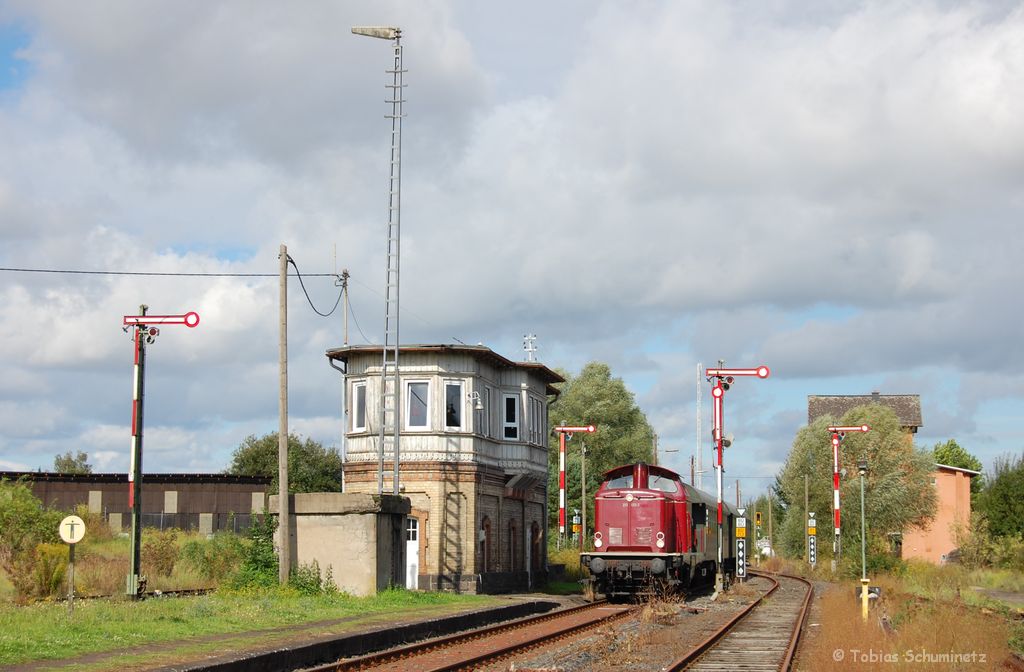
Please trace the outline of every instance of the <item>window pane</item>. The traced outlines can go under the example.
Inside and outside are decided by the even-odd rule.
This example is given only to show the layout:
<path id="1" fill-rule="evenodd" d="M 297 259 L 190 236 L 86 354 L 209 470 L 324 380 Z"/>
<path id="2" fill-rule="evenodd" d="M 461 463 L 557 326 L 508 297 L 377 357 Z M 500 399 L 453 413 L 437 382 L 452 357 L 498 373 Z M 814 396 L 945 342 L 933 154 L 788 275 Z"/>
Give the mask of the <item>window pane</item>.
<path id="1" fill-rule="evenodd" d="M 408 384 L 408 426 L 413 427 L 427 427 L 427 405 L 428 383 L 424 382 L 414 382 Z"/>
<path id="2" fill-rule="evenodd" d="M 446 384 L 446 402 L 445 406 L 446 422 L 446 427 L 455 428 L 461 428 L 461 417 L 462 413 L 461 392 L 462 386 L 459 384 Z"/>
<path id="3" fill-rule="evenodd" d="M 366 427 L 366 385 L 359 385 L 354 387 L 355 396 L 354 403 L 354 408 L 353 427 L 357 429 L 362 429 Z"/>
<path id="4" fill-rule="evenodd" d="M 517 418 L 516 419 L 517 399 L 514 397 L 505 397 L 505 422 L 508 423 L 516 422 Z"/>

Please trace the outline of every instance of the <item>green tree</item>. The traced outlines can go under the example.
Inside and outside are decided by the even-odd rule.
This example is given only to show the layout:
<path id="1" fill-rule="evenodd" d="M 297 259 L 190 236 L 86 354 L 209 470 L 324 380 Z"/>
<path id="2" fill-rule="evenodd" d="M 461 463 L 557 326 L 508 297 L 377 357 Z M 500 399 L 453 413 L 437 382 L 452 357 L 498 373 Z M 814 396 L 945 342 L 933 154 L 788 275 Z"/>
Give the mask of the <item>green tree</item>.
<path id="1" fill-rule="evenodd" d="M 818 558 L 832 556 L 832 486 L 833 464 L 831 436 L 827 429 L 830 424 L 853 425 L 869 424 L 871 432 L 847 434 L 840 447 L 840 467 L 846 474 L 841 481 L 842 541 L 844 549 L 860 549 L 860 483 L 856 462 L 863 457 L 867 459 L 869 470 L 865 480 L 865 502 L 869 551 L 881 558 L 888 548 L 888 535 L 924 525 L 935 516 L 936 497 L 930 476 L 934 469 L 933 451 L 915 448 L 911 435 L 901 430 L 897 417 L 891 409 L 874 404 L 853 408 L 841 418 L 822 417 L 799 430 L 779 480 L 785 499 L 799 515 L 786 515 L 781 532 L 781 545 L 789 555 L 802 558 L 806 534 L 803 507 L 805 475 L 808 483 L 810 511 L 815 512 L 818 522 Z M 846 558 L 860 554 L 845 553 Z"/>
<path id="2" fill-rule="evenodd" d="M 637 461 L 652 462 L 654 431 L 621 378 L 613 377 L 609 365 L 592 361 L 575 377 L 560 371 L 566 381 L 561 388 L 559 398 L 550 406 L 549 419 L 552 428 L 562 425 L 594 425 L 597 431 L 592 434 L 575 434 L 566 445 L 567 535 L 571 533 L 571 511 L 580 506 L 581 488 L 581 448 L 586 445 L 586 501 L 588 526 L 592 526 L 594 501 L 593 496 L 604 472 L 612 468 Z M 549 440 L 549 522 L 557 532 L 559 483 L 559 437 L 552 431 Z"/>
<path id="3" fill-rule="evenodd" d="M 14 481 L 0 478 L 0 567 L 13 579 L 25 572 L 26 566 L 29 572 L 34 564 L 36 545 L 43 543 L 59 543 L 58 525 L 65 514 L 59 511 L 47 509 L 39 499 L 34 496 L 29 485 L 22 480 Z"/>
<path id="4" fill-rule="evenodd" d="M 82 451 L 78 451 L 74 456 L 70 450 L 64 454 L 55 456 L 54 461 L 54 469 L 57 473 L 66 474 L 92 474 L 92 466 L 88 464 L 88 454 Z"/>
<path id="5" fill-rule="evenodd" d="M 980 460 L 958 444 L 954 438 L 942 443 L 936 443 L 933 449 L 935 463 L 978 471 L 982 471 L 982 464 Z M 977 498 L 983 488 L 983 477 L 979 475 L 971 478 L 971 495 L 972 507 L 976 502 Z"/>
<path id="6" fill-rule="evenodd" d="M 996 459 L 992 475 L 978 499 L 978 508 L 987 520 L 989 529 L 994 536 L 1003 537 L 1024 535 L 1024 483 L 1024 454 L 1016 457 L 1004 456 Z"/>
<path id="7" fill-rule="evenodd" d="M 289 469 L 288 476 L 290 493 L 309 492 L 336 492 L 341 490 L 342 480 L 342 459 L 336 448 L 326 448 L 320 443 L 309 438 L 303 439 L 295 434 L 288 434 L 288 451 Z M 272 477 L 271 494 L 278 493 L 278 463 L 279 449 L 278 432 L 273 432 L 258 438 L 253 435 L 246 437 L 233 454 L 232 462 L 226 470 L 227 474 L 265 476 Z"/>

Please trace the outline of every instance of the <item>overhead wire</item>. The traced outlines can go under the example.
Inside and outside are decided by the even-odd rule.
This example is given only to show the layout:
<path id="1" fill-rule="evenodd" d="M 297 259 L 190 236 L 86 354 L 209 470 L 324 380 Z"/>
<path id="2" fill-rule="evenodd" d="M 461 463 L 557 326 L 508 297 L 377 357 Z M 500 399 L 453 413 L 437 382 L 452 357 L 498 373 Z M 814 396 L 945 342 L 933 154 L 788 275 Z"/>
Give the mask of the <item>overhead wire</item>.
<path id="1" fill-rule="evenodd" d="M 294 267 L 304 294 L 311 308 L 319 315 L 323 317 L 328 317 L 333 314 L 340 302 L 344 291 L 344 289 L 341 290 L 335 303 L 330 312 L 324 313 L 317 309 L 313 303 L 305 287 L 302 275 L 292 257 L 289 254 L 286 261 Z"/>

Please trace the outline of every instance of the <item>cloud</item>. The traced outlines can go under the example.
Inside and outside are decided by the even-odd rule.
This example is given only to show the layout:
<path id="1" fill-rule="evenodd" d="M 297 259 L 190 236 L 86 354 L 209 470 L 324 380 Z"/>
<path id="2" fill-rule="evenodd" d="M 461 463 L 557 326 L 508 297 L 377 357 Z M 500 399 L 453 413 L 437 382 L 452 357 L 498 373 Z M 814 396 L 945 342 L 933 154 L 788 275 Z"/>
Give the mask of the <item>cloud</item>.
<path id="1" fill-rule="evenodd" d="M 652 3 L 627 8 L 611 3 L 487 7 L 458 2 L 428 6 L 343 2 L 287 11 L 270 2 L 183 3 L 159 8 L 120 4 L 6 3 L 0 20 L 26 27 L 28 73 L 0 103 L 0 267 L 270 274 L 266 277 L 181 278 L 0 273 L 0 405 L 22 422 L 3 436 L 2 463 L 44 465 L 75 441 L 84 441 L 111 466 L 126 452 L 131 345 L 119 322 L 144 302 L 155 312 L 200 312 L 198 329 L 165 328 L 150 352 L 147 390 L 156 470 L 220 470 L 244 435 L 277 430 L 277 246 L 286 243 L 318 308 L 332 305 L 339 289 L 325 273 L 350 270 L 350 343 L 380 340 L 390 123 L 384 116 L 389 44 L 351 36 L 349 26 L 376 22 L 401 24 L 408 71 L 402 157 L 402 333 L 404 342 L 480 342 L 517 359 L 523 333 L 537 333 L 544 363 L 575 370 L 592 359 L 608 361 L 634 391 L 667 444 L 692 445 L 695 361 L 772 366 L 773 380 L 730 396 L 730 423 L 767 465 L 778 461 L 809 394 L 870 384 L 918 386 L 937 433 L 962 433 L 990 452 L 1011 446 L 1004 427 L 994 430 L 986 392 L 1017 409 L 1024 393 L 1016 382 L 1024 373 L 1015 290 L 1021 285 L 1024 143 L 1023 9 L 1012 3 L 783 3 Z M 323 352 L 343 341 L 341 315 L 315 317 L 293 279 L 289 293 L 289 362 L 293 426 L 332 446 L 340 433 L 340 375 L 326 365 Z"/>

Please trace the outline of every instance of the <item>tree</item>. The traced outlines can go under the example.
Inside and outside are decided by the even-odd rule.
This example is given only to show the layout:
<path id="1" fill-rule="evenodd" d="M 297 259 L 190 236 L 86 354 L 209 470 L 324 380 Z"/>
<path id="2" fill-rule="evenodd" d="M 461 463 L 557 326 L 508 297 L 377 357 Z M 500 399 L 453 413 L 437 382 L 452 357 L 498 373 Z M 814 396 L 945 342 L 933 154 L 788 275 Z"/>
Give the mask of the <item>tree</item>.
<path id="1" fill-rule="evenodd" d="M 942 443 L 936 443 L 933 449 L 935 463 L 978 471 L 983 470 L 981 461 L 958 444 L 954 438 Z M 983 487 L 983 478 L 979 475 L 971 478 L 971 497 L 972 507 L 975 503 Z"/>
<path id="2" fill-rule="evenodd" d="M 73 456 L 70 450 L 64 454 L 55 456 L 54 461 L 54 470 L 59 473 L 64 474 L 92 474 L 92 466 L 87 463 L 88 456 L 85 452 L 79 451 Z"/>
<path id="3" fill-rule="evenodd" d="M 341 490 L 342 480 L 342 459 L 336 448 L 326 448 L 320 443 L 309 438 L 303 439 L 295 434 L 288 434 L 289 488 L 290 493 L 307 492 L 336 492 Z M 274 495 L 278 490 L 278 463 L 279 449 L 278 432 L 273 432 L 258 438 L 253 435 L 246 437 L 233 454 L 232 462 L 226 470 L 227 474 L 267 476 L 273 478 L 270 491 Z"/>
<path id="4" fill-rule="evenodd" d="M 573 508 L 579 508 L 581 492 L 581 447 L 586 444 L 586 463 L 587 521 L 593 522 L 594 493 L 604 472 L 615 467 L 639 461 L 652 462 L 654 433 L 644 414 L 636 404 L 634 396 L 626 387 L 621 378 L 612 377 L 609 365 L 592 361 L 575 377 L 560 371 L 566 381 L 561 388 L 559 398 L 550 406 L 549 419 L 552 428 L 561 425 L 594 425 L 597 431 L 592 434 L 576 434 L 566 445 L 567 534 L 571 532 L 570 519 Z M 549 524 L 557 527 L 559 485 L 558 481 L 559 437 L 552 431 L 549 440 Z"/>
<path id="5" fill-rule="evenodd" d="M 47 509 L 39 499 L 34 496 L 28 483 L 24 480 L 12 481 L 0 478 L 0 568 L 14 579 L 19 573 L 18 564 L 32 564 L 34 550 L 39 543 L 54 543 L 58 541 L 58 529 L 60 521 L 65 514 L 59 511 Z"/>
<path id="6" fill-rule="evenodd" d="M 818 557 L 832 555 L 832 484 L 833 464 L 831 436 L 827 429 L 830 424 L 853 425 L 869 424 L 871 432 L 847 434 L 840 447 L 840 466 L 847 474 L 841 481 L 842 541 L 844 549 L 860 548 L 860 482 L 857 469 L 857 460 L 866 456 L 869 471 L 865 479 L 865 503 L 869 549 L 877 555 L 883 555 L 888 547 L 888 535 L 924 525 L 935 516 L 936 496 L 931 480 L 934 464 L 932 451 L 915 448 L 911 435 L 901 430 L 896 414 L 891 409 L 876 404 L 856 407 L 839 419 L 822 417 L 799 430 L 779 480 L 791 510 L 799 511 L 799 515 L 786 515 L 781 532 L 782 547 L 792 556 L 803 557 L 806 519 L 803 514 L 804 476 L 808 476 L 810 511 L 815 512 L 819 525 Z"/>
<path id="7" fill-rule="evenodd" d="M 994 536 L 1004 537 L 1024 535 L 1024 470 L 1024 454 L 1016 457 L 1004 456 L 995 460 L 992 478 L 988 482 L 978 499 L 978 508 L 987 520 L 989 529 Z"/>

